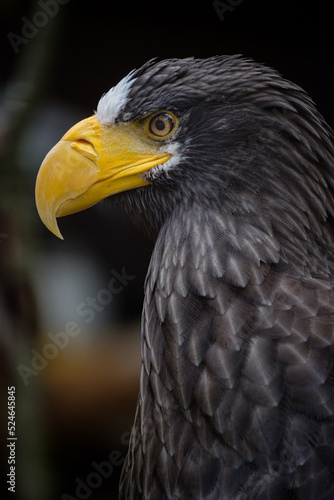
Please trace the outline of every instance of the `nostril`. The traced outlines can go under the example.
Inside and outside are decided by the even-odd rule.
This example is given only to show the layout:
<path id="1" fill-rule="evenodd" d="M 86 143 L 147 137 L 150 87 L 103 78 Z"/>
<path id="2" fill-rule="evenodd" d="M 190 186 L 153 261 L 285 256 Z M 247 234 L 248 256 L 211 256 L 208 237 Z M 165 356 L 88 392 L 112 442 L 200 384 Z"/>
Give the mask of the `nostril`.
<path id="1" fill-rule="evenodd" d="M 71 147 L 91 159 L 95 160 L 98 156 L 98 155 L 92 143 L 84 139 L 77 139 L 77 140 L 71 143 Z"/>

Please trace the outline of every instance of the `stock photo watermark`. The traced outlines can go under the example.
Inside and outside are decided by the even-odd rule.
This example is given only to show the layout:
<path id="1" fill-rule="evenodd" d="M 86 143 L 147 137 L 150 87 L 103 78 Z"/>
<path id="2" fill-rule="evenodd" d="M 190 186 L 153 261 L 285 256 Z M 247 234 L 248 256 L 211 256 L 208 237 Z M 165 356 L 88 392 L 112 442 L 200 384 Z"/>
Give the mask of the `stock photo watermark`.
<path id="1" fill-rule="evenodd" d="M 45 343 L 39 352 L 36 348 L 31 349 L 32 356 L 29 366 L 22 364 L 17 366 L 18 371 L 25 385 L 28 385 L 30 377 L 35 377 L 48 366 L 50 360 L 54 359 L 58 355 L 59 351 L 64 349 L 69 343 L 71 338 L 78 336 L 83 330 L 76 321 L 68 321 L 60 332 L 54 333 L 50 332 L 46 335 L 51 342 Z M 107 287 L 99 290 L 95 297 L 88 297 L 76 307 L 76 314 L 84 319 L 85 323 L 91 323 L 96 315 L 112 302 L 114 295 L 121 293 L 124 289 L 136 276 L 128 275 L 124 267 L 123 267 L 120 273 L 115 270 L 111 270 L 111 277 L 107 283 Z"/>
<path id="2" fill-rule="evenodd" d="M 21 16 L 22 25 L 21 30 L 21 34 L 11 32 L 6 35 L 13 48 L 15 53 L 18 54 L 20 46 L 26 44 L 38 34 L 39 30 L 46 26 L 51 18 L 55 17 L 58 13 L 61 5 L 66 5 L 71 0 L 39 0 L 38 4 L 41 9 L 35 12 L 29 20 L 26 16 Z"/>
<path id="3" fill-rule="evenodd" d="M 7 488 L 10 493 L 15 493 L 16 483 L 16 444 L 17 436 L 16 438 L 15 411 L 15 403 L 16 399 L 15 386 L 12 386 L 7 388 L 8 393 L 7 398 L 7 411 L 8 415 L 7 434 L 8 432 L 7 441 L 8 457 L 7 461 L 8 465 L 7 482 L 8 487 Z"/>
<path id="4" fill-rule="evenodd" d="M 75 483 L 75 496 L 66 493 L 62 493 L 61 500 L 87 500 L 95 490 L 102 486 L 104 480 L 108 479 L 112 475 L 116 468 L 123 466 L 127 452 L 123 452 L 118 450 L 112 450 L 106 459 L 100 462 L 93 461 L 91 464 L 91 470 L 85 478 L 76 477 L 74 481 Z M 138 429 L 134 426 L 131 431 L 126 431 L 121 435 L 120 442 L 123 448 L 128 448 L 130 441 L 135 448 L 142 438 Z M 153 421 L 149 420 L 146 424 L 146 438 L 155 432 L 155 426 L 153 425 Z"/>
<path id="5" fill-rule="evenodd" d="M 238 495 L 236 500 L 247 500 L 251 489 L 253 494 L 256 491 L 256 498 L 266 491 L 267 486 L 275 480 L 283 475 L 288 474 L 296 470 L 300 456 L 307 448 L 298 445 L 296 439 L 294 438 L 291 444 L 287 441 L 284 448 L 275 460 L 271 460 L 268 464 L 266 473 L 260 475 L 256 472 L 255 472 L 249 476 L 244 487 L 247 493 L 243 492 Z"/>
<path id="6" fill-rule="evenodd" d="M 121 451 L 113 450 L 105 460 L 98 463 L 94 460 L 91 465 L 92 469 L 90 473 L 83 479 L 79 477 L 74 478 L 76 486 L 75 491 L 75 497 L 67 493 L 62 494 L 61 500 L 84 500 L 89 498 L 93 491 L 101 486 L 104 480 L 108 479 L 114 471 L 114 468 L 122 466 L 125 460 L 125 456 Z"/>
<path id="7" fill-rule="evenodd" d="M 213 0 L 212 4 L 221 22 L 225 21 L 225 17 L 226 13 L 230 13 L 234 11 L 236 7 L 240 5 L 244 0 L 225 0 L 227 1 Z"/>

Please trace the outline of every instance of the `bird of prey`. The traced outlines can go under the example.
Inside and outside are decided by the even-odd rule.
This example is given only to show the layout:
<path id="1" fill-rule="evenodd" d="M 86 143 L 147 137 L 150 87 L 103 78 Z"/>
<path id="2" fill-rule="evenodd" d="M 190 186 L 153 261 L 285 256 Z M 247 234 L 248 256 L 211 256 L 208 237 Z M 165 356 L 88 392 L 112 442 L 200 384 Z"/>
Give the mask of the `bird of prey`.
<path id="1" fill-rule="evenodd" d="M 299 86 L 281 77 L 276 71 L 241 56 L 219 56 L 206 59 L 188 58 L 150 61 L 131 73 L 100 98 L 95 114 L 72 127 L 47 155 L 39 171 L 36 186 L 37 209 L 43 222 L 54 234 L 61 237 L 56 218 L 77 212 L 109 197 L 146 228 L 156 241 L 146 279 L 142 329 L 142 364 L 139 399 L 129 448 L 120 483 L 120 499 L 172 500 L 332 500 L 334 496 L 334 374 L 333 362 L 334 306 L 334 158 L 333 133 L 306 93 Z"/>

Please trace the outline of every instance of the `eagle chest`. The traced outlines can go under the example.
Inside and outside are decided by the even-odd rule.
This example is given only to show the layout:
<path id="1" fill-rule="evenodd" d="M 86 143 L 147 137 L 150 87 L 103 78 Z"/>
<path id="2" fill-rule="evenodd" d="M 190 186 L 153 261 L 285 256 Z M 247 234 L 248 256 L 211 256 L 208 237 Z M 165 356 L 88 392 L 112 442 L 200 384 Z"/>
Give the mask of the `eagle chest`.
<path id="1" fill-rule="evenodd" d="M 222 484 L 240 467 L 240 486 L 256 491 L 263 486 L 263 474 L 271 476 L 270 465 L 284 456 L 290 457 L 283 473 L 294 474 L 299 462 L 306 461 L 310 451 L 310 446 L 302 430 L 306 426 L 312 427 L 314 433 L 321 433 L 321 420 L 332 418 L 334 407 L 332 392 L 329 382 L 332 369 L 332 333 L 324 327 L 331 324 L 333 297 L 329 280 L 306 278 L 302 281 L 277 271 L 280 255 L 275 241 L 257 227 L 246 231 L 234 219 L 210 214 L 194 218 L 180 226 L 163 228 L 157 241 L 147 278 L 143 320 L 143 362 L 139 411 L 144 454 L 153 453 L 154 468 L 162 460 L 175 475 L 175 484 L 192 483 L 184 463 L 192 464 L 193 470 L 201 470 L 202 480 L 211 484 L 218 476 L 217 488 L 223 488 Z M 254 476 L 253 467 L 262 472 Z"/>

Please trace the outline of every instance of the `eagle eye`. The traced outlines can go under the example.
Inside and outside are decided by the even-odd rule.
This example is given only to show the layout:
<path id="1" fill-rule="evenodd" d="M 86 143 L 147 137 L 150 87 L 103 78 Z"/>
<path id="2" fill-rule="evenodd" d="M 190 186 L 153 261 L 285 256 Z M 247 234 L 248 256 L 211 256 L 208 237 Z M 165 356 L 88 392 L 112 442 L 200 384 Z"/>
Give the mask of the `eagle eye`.
<path id="1" fill-rule="evenodd" d="M 160 112 L 149 119 L 148 124 L 148 132 L 151 137 L 155 139 L 163 139 L 168 137 L 175 129 L 177 125 L 177 120 L 175 116 L 169 112 Z"/>

